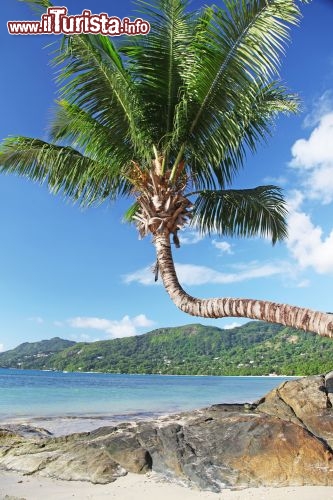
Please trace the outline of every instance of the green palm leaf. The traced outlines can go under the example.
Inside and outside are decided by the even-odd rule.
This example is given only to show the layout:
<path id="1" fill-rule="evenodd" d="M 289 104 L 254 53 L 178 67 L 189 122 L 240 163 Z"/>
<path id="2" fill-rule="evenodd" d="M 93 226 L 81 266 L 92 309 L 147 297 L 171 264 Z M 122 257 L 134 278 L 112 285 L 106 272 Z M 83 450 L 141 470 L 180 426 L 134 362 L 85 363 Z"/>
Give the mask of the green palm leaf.
<path id="1" fill-rule="evenodd" d="M 108 163 L 111 156 L 113 163 L 117 162 L 124 168 L 131 160 L 136 159 L 136 155 L 132 143 L 124 138 L 117 128 L 111 127 L 107 127 L 100 123 L 98 119 L 94 119 L 90 114 L 76 106 L 63 100 L 58 102 L 56 113 L 52 121 L 49 133 L 52 140 L 56 142 L 63 142 L 77 148 L 91 158 Z"/>
<path id="2" fill-rule="evenodd" d="M 123 217 L 123 221 L 125 222 L 132 223 L 134 222 L 134 216 L 136 215 L 140 208 L 138 203 L 136 202 L 134 202 L 128 209 L 125 213 Z"/>
<path id="3" fill-rule="evenodd" d="M 273 186 L 260 186 L 252 189 L 236 190 L 204 191 L 200 193 L 194 205 L 192 223 L 204 234 L 216 233 L 221 236 L 238 236 L 242 237 L 257 236 L 271 237 L 273 245 L 279 240 L 283 240 L 287 235 L 287 226 L 286 219 L 287 211 L 285 202 L 280 188 Z"/>
<path id="4" fill-rule="evenodd" d="M 106 164 L 87 157 L 70 147 L 57 146 L 38 139 L 23 137 L 15 137 L 5 140 L 0 151 L 0 173 L 12 173 L 27 177 L 35 182 L 46 183 L 53 194 L 60 193 L 74 201 L 79 201 L 81 205 L 85 206 L 101 202 L 107 199 L 112 199 L 128 191 L 127 183 L 118 168 L 118 164 Z"/>
<path id="5" fill-rule="evenodd" d="M 201 152 L 208 139 L 220 129 L 222 137 L 208 150 L 211 156 L 218 143 L 220 149 L 230 145 L 237 148 L 238 124 L 233 112 L 242 98 L 248 98 L 246 90 L 255 84 L 266 85 L 270 83 L 272 75 L 278 71 L 280 53 L 283 51 L 283 44 L 288 38 L 288 24 L 297 22 L 300 15 L 298 8 L 293 0 L 254 0 L 250 2 L 234 1 L 226 1 L 226 9 L 205 10 L 203 19 L 198 21 L 202 28 L 197 31 L 189 50 L 195 54 L 195 62 L 183 75 L 186 85 L 186 95 L 177 112 L 177 123 L 182 124 L 183 143 L 177 161 L 181 159 L 182 151 L 189 160 Z M 231 115 L 228 126 L 224 127 L 226 113 Z M 240 89 L 244 92 L 240 96 Z"/>
<path id="6" fill-rule="evenodd" d="M 54 64 L 60 66 L 58 80 L 61 85 L 60 94 L 61 98 L 83 110 L 112 131 L 117 131 L 118 136 L 122 136 L 123 140 L 130 142 L 141 157 L 146 158 L 150 156 L 152 149 L 152 143 L 150 137 L 150 132 L 145 125 L 143 118 L 142 105 L 138 97 L 135 86 L 130 75 L 126 69 L 115 47 L 109 38 L 98 35 L 74 35 L 70 37 L 65 37 L 59 47 L 59 51 L 54 59 Z"/>
<path id="7" fill-rule="evenodd" d="M 293 0 L 254 0 L 250 2 L 238 2 L 227 0 L 225 9 L 218 9 L 210 24 L 206 29 L 205 36 L 196 41 L 196 47 L 202 55 L 197 64 L 197 71 L 191 71 L 192 77 L 189 81 L 189 86 L 196 90 L 199 100 L 199 106 L 193 119 L 189 126 L 192 133 L 199 124 L 200 118 L 216 107 L 217 103 L 231 98 L 234 103 L 237 99 L 237 89 L 232 88 L 235 83 L 244 84 L 256 79 L 259 75 L 267 81 L 278 69 L 280 60 L 279 55 L 283 50 L 283 42 L 288 39 L 289 28 L 288 24 L 297 22 L 300 12 Z M 227 93 L 222 91 L 227 88 Z"/>
<path id="8" fill-rule="evenodd" d="M 222 189 L 232 183 L 234 177 L 243 165 L 248 152 L 254 153 L 260 143 L 269 135 L 275 118 L 281 113 L 295 113 L 298 109 L 298 97 L 288 93 L 284 87 L 274 82 L 263 84 L 253 82 L 244 89 L 239 88 L 239 98 L 232 109 L 225 112 L 221 111 L 218 114 L 219 121 L 210 127 L 210 134 L 205 139 L 203 144 L 199 140 L 192 154 L 196 161 L 192 168 L 194 183 L 200 189 L 206 188 L 210 189 L 215 183 Z"/>
<path id="9" fill-rule="evenodd" d="M 140 7 L 140 14 L 150 21 L 151 29 L 148 36 L 140 37 L 134 37 L 121 46 L 120 50 L 129 57 L 131 73 L 134 77 L 140 98 L 146 107 L 146 118 L 153 126 L 154 143 L 163 154 L 167 154 L 170 148 L 169 144 L 173 141 L 173 133 L 175 114 L 179 102 L 180 90 L 183 84 L 181 75 L 187 60 L 188 48 L 193 33 L 192 22 L 193 15 L 186 12 L 187 2 L 180 0 L 159 0 L 153 3 L 141 1 L 137 2 Z M 165 165 L 169 161 L 165 159 Z"/>

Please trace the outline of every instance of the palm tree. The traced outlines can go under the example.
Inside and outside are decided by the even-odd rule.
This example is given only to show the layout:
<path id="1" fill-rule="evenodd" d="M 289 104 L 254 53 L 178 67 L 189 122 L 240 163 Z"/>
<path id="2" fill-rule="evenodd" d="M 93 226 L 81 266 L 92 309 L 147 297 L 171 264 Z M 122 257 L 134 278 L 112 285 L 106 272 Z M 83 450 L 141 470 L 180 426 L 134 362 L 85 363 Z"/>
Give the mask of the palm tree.
<path id="1" fill-rule="evenodd" d="M 0 162 L 2 172 L 14 173 L 48 185 L 51 192 L 61 194 L 86 206 L 123 197 L 131 202 L 124 219 L 135 223 L 141 237 L 151 234 L 157 257 L 156 274 L 160 273 L 165 288 L 177 307 L 188 314 L 209 318 L 235 316 L 271 321 L 332 337 L 333 316 L 292 306 L 257 300 L 228 298 L 200 299 L 189 296 L 179 284 L 174 266 L 170 239 L 179 247 L 178 231 L 185 226 L 193 225 L 206 235 L 214 234 L 247 237 L 257 235 L 269 237 L 273 244 L 285 238 L 287 234 L 285 202 L 280 188 L 271 185 L 239 190 L 231 189 L 235 176 L 244 165 L 247 153 L 256 151 L 257 146 L 269 133 L 274 118 L 281 113 L 294 113 L 298 108 L 298 99 L 279 82 L 278 71 L 280 55 L 288 38 L 289 26 L 298 23 L 300 12 L 295 0 L 226 0 L 223 7 L 206 7 L 198 12 L 189 12 L 185 0 L 156 0 L 156 4 L 141 2 L 142 16 L 151 22 L 151 30 L 148 36 L 129 37 L 116 46 L 109 37 L 90 35 L 65 36 L 56 50 L 54 64 L 58 67 L 59 97 L 56 114 L 50 129 L 50 142 L 28 137 L 10 137 L 2 143 Z M 47 8 L 48 0 L 23 0 Z"/>

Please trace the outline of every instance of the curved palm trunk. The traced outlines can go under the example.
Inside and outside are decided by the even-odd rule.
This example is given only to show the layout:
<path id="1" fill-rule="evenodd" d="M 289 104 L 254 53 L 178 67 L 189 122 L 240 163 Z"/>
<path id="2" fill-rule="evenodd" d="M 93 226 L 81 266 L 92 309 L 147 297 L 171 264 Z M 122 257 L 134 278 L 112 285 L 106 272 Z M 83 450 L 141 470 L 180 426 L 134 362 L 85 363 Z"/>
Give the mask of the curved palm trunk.
<path id="1" fill-rule="evenodd" d="M 184 312 L 194 316 L 209 318 L 236 317 L 242 317 L 276 323 L 282 324 L 287 326 L 314 332 L 322 336 L 333 337 L 333 314 L 324 313 L 303 308 L 261 300 L 233 298 L 217 298 L 203 299 L 195 298 L 186 293 L 180 285 L 177 277 L 173 260 L 169 236 L 164 233 L 160 233 L 154 235 L 154 244 L 156 249 L 159 268 L 164 286 L 170 297 L 177 307 Z"/>

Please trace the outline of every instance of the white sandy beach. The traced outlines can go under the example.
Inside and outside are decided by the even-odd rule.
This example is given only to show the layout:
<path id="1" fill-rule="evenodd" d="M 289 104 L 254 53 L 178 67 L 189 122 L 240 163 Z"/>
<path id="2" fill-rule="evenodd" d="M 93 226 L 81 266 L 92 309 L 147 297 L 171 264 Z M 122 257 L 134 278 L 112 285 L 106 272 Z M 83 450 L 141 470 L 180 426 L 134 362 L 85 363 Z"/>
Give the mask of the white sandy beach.
<path id="1" fill-rule="evenodd" d="M 195 490 L 161 481 L 153 474 L 145 475 L 129 474 L 108 485 L 95 485 L 85 482 L 71 482 L 36 476 L 24 476 L 17 473 L 0 471 L 0 500 L 69 500 L 75 498 L 82 500 L 102 500 L 106 499 L 129 500 L 248 500 L 317 500 L 322 499 L 333 500 L 333 487 L 313 486 L 274 488 L 250 488 L 236 491 L 226 490 L 220 493 L 215 493 Z"/>

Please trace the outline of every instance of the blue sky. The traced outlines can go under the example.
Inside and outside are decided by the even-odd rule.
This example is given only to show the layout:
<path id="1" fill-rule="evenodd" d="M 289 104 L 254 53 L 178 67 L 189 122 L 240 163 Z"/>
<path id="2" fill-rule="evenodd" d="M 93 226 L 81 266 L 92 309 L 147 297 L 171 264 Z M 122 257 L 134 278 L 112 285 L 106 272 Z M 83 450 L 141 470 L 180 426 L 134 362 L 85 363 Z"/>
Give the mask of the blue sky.
<path id="1" fill-rule="evenodd" d="M 198 322 L 226 328 L 247 321 L 233 318 L 210 320 L 193 318 L 177 310 L 160 284 L 154 284 L 149 268 L 154 262 L 154 250 L 149 238 L 139 241 L 134 227 L 122 223 L 122 215 L 126 207 L 124 202 L 84 210 L 48 193 L 47 189 L 24 179 L 1 175 L 0 184 L 0 350 L 6 350 L 26 341 L 35 341 L 56 336 L 70 339 L 89 341 L 143 333 L 154 328 Z M 235 187 L 251 187 L 265 183 L 274 183 L 283 187 L 289 202 L 289 239 L 273 247 L 268 241 L 258 239 L 200 238 L 195 231 L 184 231 L 181 248 L 174 253 L 180 280 L 187 291 L 198 297 L 227 296 L 268 299 L 333 312 L 332 278 L 333 272 L 333 39 L 333 0 L 315 0 L 312 4 L 301 7 L 304 15 L 300 28 L 292 29 L 292 40 L 286 52 L 281 71 L 282 78 L 292 90 L 298 92 L 302 100 L 302 112 L 297 116 L 280 118 L 266 145 L 259 147 L 257 156 L 249 157 L 244 170 L 235 183 Z M 56 93 L 53 71 L 48 64 L 48 36 L 9 36 L 5 22 L 12 20 L 34 19 L 29 8 L 15 0 L 8 0 L 1 5 L 0 43 L 1 57 L 0 97 L 1 101 L 0 139 L 13 135 L 24 135 L 44 138 Z M 135 17 L 130 1 L 84 0 L 63 0 L 60 5 L 66 5 L 72 14 L 81 13 L 83 9 L 90 9 L 94 13 L 106 12 L 111 15 Z"/>

